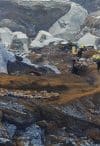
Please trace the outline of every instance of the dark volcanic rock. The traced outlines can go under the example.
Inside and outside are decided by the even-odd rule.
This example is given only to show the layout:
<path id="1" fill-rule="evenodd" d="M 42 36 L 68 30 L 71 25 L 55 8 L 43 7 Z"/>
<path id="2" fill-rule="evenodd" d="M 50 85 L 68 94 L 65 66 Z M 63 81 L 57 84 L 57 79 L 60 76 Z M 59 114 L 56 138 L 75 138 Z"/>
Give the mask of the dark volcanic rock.
<path id="1" fill-rule="evenodd" d="M 62 108 L 64 112 L 74 117 L 76 117 L 82 120 L 85 120 L 92 123 L 96 124 L 96 125 L 100 126 L 100 105 L 99 107 L 100 103 L 100 99 L 99 97 L 100 95 L 98 94 L 95 95 L 90 97 L 85 97 L 79 100 L 76 100 L 70 103 L 69 103 Z"/>
<path id="2" fill-rule="evenodd" d="M 34 124 L 37 119 L 38 121 L 39 117 L 39 113 L 37 113 L 38 110 L 36 105 L 33 103 L 32 105 L 32 102 L 26 100 L 26 102 L 24 99 L 22 100 L 17 97 L 18 98 L 14 97 L 6 96 L 8 97 L 0 97 L 0 108 L 2 112 L 1 113 L 2 123 L 0 123 L 0 146 L 2 143 L 2 146 L 13 146 L 13 142 L 16 146 L 20 146 L 22 143 L 24 145 L 28 144 L 28 146 L 36 144 L 38 146 L 42 146 L 42 135 L 43 133 L 39 127 Z M 27 103 L 27 107 L 26 105 Z"/>
<path id="3" fill-rule="evenodd" d="M 19 61 L 11 62 L 9 60 L 7 66 L 8 74 L 23 74 L 28 73 L 26 74 L 33 73 L 37 75 L 41 75 L 40 74 L 39 70 L 35 67 L 27 64 L 21 61 Z M 19 59 L 19 60 L 22 58 L 18 57 L 20 58 L 17 57 L 17 61 Z"/>
<path id="4" fill-rule="evenodd" d="M 36 116 L 34 112 L 34 117 L 32 113 L 32 112 L 25 107 L 24 104 L 19 103 L 19 99 L 13 98 L 15 97 L 3 97 L 3 102 L 1 97 L 0 102 L 1 100 L 0 104 L 0 108 L 3 114 L 3 119 L 6 121 L 10 121 L 8 122 L 13 123 L 18 126 L 24 126 L 29 124 L 35 121 L 36 120 L 35 116 Z M 35 107 L 33 107 L 34 110 L 32 111 L 36 112 L 34 111 L 35 109 Z M 7 100 L 5 99 L 7 98 Z"/>
<path id="5" fill-rule="evenodd" d="M 21 98 L 9 96 L 4 97 L 0 97 L 0 106 L 2 123 L 1 124 L 1 138 L 3 138 L 3 143 L 6 137 L 6 142 L 12 143 L 11 142 L 12 138 L 13 140 L 15 145 L 18 146 L 27 144 L 28 146 L 32 145 L 33 146 L 36 144 L 38 146 L 42 146 L 43 142 L 47 145 L 57 144 L 62 145 L 60 144 L 66 145 L 70 144 L 75 145 L 80 144 L 79 146 L 83 145 L 92 146 L 93 142 L 88 140 L 88 138 L 92 138 L 94 140 L 98 141 L 99 137 L 100 126 L 99 115 L 100 108 L 99 107 L 99 95 L 95 95 L 91 97 L 85 97 L 76 101 L 71 102 L 66 105 L 60 106 L 56 106 L 45 105 L 37 100 Z M 73 133 L 73 136 L 68 134 Z M 87 138 L 82 138 L 84 137 L 89 137 Z M 38 124 L 39 126 L 35 125 Z M 41 126 L 42 130 L 40 128 Z"/>

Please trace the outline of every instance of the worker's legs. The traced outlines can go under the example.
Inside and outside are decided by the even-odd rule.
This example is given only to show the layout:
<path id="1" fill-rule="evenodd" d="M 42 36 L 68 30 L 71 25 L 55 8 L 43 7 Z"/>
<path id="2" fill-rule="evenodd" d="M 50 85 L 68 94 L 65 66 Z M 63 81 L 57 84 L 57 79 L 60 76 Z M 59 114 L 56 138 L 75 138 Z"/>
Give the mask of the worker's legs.
<path id="1" fill-rule="evenodd" d="M 100 61 L 98 61 L 97 64 L 97 70 L 99 73 L 100 69 Z"/>
<path id="2" fill-rule="evenodd" d="M 73 65 L 72 72 L 73 74 L 77 74 L 78 76 L 78 68 L 74 66 Z"/>

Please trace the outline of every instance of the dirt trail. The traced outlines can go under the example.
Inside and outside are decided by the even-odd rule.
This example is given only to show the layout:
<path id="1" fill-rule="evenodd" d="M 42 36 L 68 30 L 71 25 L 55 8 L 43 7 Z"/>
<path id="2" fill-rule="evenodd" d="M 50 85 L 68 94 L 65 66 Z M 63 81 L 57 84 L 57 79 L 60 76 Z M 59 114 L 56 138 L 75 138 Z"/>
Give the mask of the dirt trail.
<path id="1" fill-rule="evenodd" d="M 92 77 L 91 75 L 87 75 L 82 77 L 78 76 L 68 73 L 58 76 L 43 76 L 39 77 L 33 76 L 25 76 L 27 75 L 19 76 L 14 76 L 4 75 L 0 75 L 0 86 L 1 88 L 12 89 L 17 90 L 15 89 L 22 90 L 31 90 L 31 91 L 35 90 L 39 91 L 43 90 L 47 90 L 50 92 L 56 92 L 60 93 L 60 98 L 56 100 L 46 100 L 46 104 L 64 104 L 68 102 L 76 99 L 79 98 L 86 96 L 93 95 L 97 93 L 100 93 L 100 74 L 95 71 L 92 73 Z M 93 81 L 93 85 L 92 83 Z"/>

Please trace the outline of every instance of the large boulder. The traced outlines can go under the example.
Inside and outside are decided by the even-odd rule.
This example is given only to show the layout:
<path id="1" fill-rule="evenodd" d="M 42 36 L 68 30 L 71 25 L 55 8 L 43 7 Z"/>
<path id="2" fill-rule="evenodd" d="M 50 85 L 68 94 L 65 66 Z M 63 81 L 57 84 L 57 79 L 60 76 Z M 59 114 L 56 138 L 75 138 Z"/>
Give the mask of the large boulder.
<path id="1" fill-rule="evenodd" d="M 22 26 L 26 29 L 25 30 L 30 37 L 36 35 L 36 33 L 40 30 L 48 30 L 53 23 L 55 23 L 55 21 L 68 12 L 70 8 L 70 4 L 64 1 L 55 1 L 57 0 L 51 1 L 52 0 L 45 2 L 47 1 L 33 1 L 33 2 L 28 0 L 28 1 L 10 0 L 6 0 L 8 1 L 0 1 L 0 8 L 1 12 L 0 15 L 0 20 L 7 19 L 9 19 L 13 21 L 11 22 L 16 22 L 17 25 Z M 16 5 L 15 3 L 16 1 Z"/>
<path id="2" fill-rule="evenodd" d="M 78 44 L 79 46 L 83 45 L 88 46 L 94 46 L 95 50 L 96 49 L 99 47 L 98 40 L 99 42 L 99 37 L 96 36 L 90 33 L 86 33 L 85 35 L 78 40 Z"/>
<path id="3" fill-rule="evenodd" d="M 81 6 L 79 4 L 73 3 L 69 3 L 71 4 L 71 8 L 68 13 L 67 13 L 55 22 L 49 30 L 50 33 L 55 36 L 63 38 L 69 40 L 75 41 L 75 38 L 76 34 L 80 32 L 81 28 L 81 26 L 84 22 L 88 14 L 87 10 L 86 10 Z"/>
<path id="4" fill-rule="evenodd" d="M 28 38 L 26 34 L 19 31 L 15 31 L 17 32 L 13 32 L 13 38 L 12 45 L 12 49 L 15 49 L 16 52 L 20 54 L 23 52 L 28 53 Z M 20 45 L 21 44 L 23 45 Z"/>
<path id="5" fill-rule="evenodd" d="M 14 62 L 15 61 L 15 57 L 13 53 L 6 50 L 4 46 L 3 47 L 2 43 L 0 43 L 0 73 L 7 73 L 7 65 L 8 61 Z"/>
<path id="6" fill-rule="evenodd" d="M 13 51 L 17 53 L 19 52 L 21 55 L 22 52 L 27 53 L 28 53 L 28 45 L 29 41 L 28 43 L 28 37 L 25 33 L 18 31 L 12 32 L 9 28 L 5 27 L 1 27 L 0 30 L 0 37 L 2 42 L 6 48 L 10 49 L 11 47 L 12 51 Z"/>
<path id="7" fill-rule="evenodd" d="M 11 45 L 13 37 L 13 34 L 11 30 L 6 27 L 2 27 L 1 29 L 0 27 L 0 37 L 2 41 L 3 44 L 7 47 L 9 47 Z"/>
<path id="8" fill-rule="evenodd" d="M 31 48 L 42 48 L 46 46 L 48 46 L 52 43 L 53 44 L 57 44 L 61 42 L 62 41 L 64 40 L 62 39 L 53 37 L 50 33 L 42 30 L 40 31 L 39 32 L 34 40 L 31 42 L 30 47 Z"/>

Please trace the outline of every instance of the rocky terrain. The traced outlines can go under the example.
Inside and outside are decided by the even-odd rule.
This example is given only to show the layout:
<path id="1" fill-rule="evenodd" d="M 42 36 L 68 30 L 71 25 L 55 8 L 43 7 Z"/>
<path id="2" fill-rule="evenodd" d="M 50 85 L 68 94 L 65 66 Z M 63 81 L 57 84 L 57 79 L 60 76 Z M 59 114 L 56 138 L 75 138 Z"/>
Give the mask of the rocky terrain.
<path id="1" fill-rule="evenodd" d="M 99 100 L 100 90 L 100 80 L 99 73 L 97 73 L 95 63 L 90 63 L 88 72 L 80 76 L 75 75 L 70 72 L 68 65 L 69 55 L 59 50 L 55 50 L 60 52 L 53 54 L 47 59 L 52 59 L 52 63 L 58 63 L 57 67 L 60 69 L 61 73 L 60 75 L 48 74 L 40 76 L 32 75 L 33 74 L 25 75 L 27 74 L 21 75 L 22 74 L 14 75 L 3 75 L 5 74 L 0 75 L 0 102 L 1 134 L 0 141 L 2 145 L 6 146 L 27 146 L 25 145 L 32 146 L 45 146 L 58 145 L 62 146 L 69 145 L 78 146 L 76 145 L 83 146 L 99 146 L 100 142 L 100 110 L 99 106 L 100 102 Z M 41 53 L 42 51 L 45 52 L 45 48 L 39 51 Z M 63 62 L 61 60 L 63 55 Z M 66 65 L 66 59 L 68 60 Z"/>
<path id="2" fill-rule="evenodd" d="M 87 77 L 84 81 L 84 77 L 79 77 L 67 74 L 67 78 L 63 76 L 49 77 L 22 76 L 3 76 L 5 75 L 0 76 L 0 87 L 3 87 L 0 91 L 1 95 L 0 100 L 0 109 L 1 127 L 0 134 L 1 132 L 0 141 L 3 145 L 21 146 L 32 145 L 40 146 L 47 145 L 47 146 L 52 145 L 61 145 L 86 146 L 84 145 L 91 146 L 99 146 L 100 138 L 100 110 L 99 106 L 100 102 L 99 98 L 100 92 L 100 80 L 99 76 L 97 76 L 94 84 L 90 86 L 89 81 L 88 83 Z M 92 73 L 95 74 L 97 73 Z"/>
<path id="3" fill-rule="evenodd" d="M 98 72 L 95 60 L 93 59 L 93 55 L 97 54 L 100 58 L 100 0 L 27 0 L 0 0 L 0 146 L 100 146 L 100 72 Z M 85 50 L 81 58 L 77 58 L 75 54 L 73 54 L 71 48 L 79 47 L 83 45 Z M 76 57 L 80 67 L 79 74 L 72 73 L 72 60 Z"/>
<path id="4" fill-rule="evenodd" d="M 95 0 L 92 0 L 92 2 L 88 1 L 76 0 L 72 2 L 70 1 L 65 0 L 61 1 L 57 0 L 50 1 L 52 0 L 46 1 L 20 1 L 14 0 L 16 1 L 9 0 L 5 1 L 1 0 L 0 3 L 0 12 L 1 10 L 0 17 L 0 27 L 8 27 L 11 31 L 15 32 L 16 31 L 20 31 L 28 35 L 28 37 L 33 39 L 37 34 L 40 30 L 44 30 L 48 31 L 52 34 L 57 37 L 63 38 L 68 40 L 77 41 L 87 33 L 90 33 L 100 38 L 99 33 L 99 11 L 100 5 L 99 1 Z M 45 19 L 45 24 L 44 22 Z"/>

